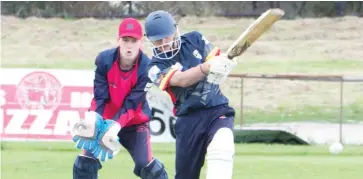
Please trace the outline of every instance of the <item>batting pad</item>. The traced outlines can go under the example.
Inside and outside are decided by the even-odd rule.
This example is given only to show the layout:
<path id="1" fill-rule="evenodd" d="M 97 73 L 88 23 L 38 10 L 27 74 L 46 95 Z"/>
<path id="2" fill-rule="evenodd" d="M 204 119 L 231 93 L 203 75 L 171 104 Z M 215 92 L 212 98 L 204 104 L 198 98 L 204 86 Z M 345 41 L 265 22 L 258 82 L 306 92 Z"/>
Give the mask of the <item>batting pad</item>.
<path id="1" fill-rule="evenodd" d="M 207 162 L 207 168 L 206 179 L 232 179 L 233 171 L 233 157 L 235 152 L 233 131 L 228 128 L 220 128 L 215 134 L 212 140 L 207 149 L 207 154 L 206 158 Z"/>

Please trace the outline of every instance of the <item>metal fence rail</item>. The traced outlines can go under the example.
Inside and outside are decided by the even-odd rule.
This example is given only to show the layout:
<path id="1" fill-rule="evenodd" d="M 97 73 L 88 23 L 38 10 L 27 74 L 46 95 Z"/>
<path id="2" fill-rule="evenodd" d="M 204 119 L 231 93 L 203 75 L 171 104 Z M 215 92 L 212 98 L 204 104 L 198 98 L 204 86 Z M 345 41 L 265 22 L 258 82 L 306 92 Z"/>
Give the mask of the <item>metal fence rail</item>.
<path id="1" fill-rule="evenodd" d="M 232 78 L 240 78 L 241 87 L 240 90 L 241 95 L 240 104 L 241 102 L 240 109 L 240 124 L 242 128 L 244 121 L 244 85 L 244 79 L 263 79 L 270 80 L 268 79 L 289 80 L 310 81 L 333 82 L 340 83 L 340 104 L 339 109 L 340 107 L 339 116 L 339 134 L 340 142 L 342 142 L 342 124 L 344 119 L 343 114 L 343 104 L 344 96 L 343 98 L 344 87 L 344 83 L 347 82 L 363 82 L 363 75 L 361 76 L 331 75 L 321 75 L 299 74 L 254 74 L 248 73 L 250 74 L 230 74 L 229 77 Z M 362 94 L 363 96 L 363 92 L 362 90 Z"/>

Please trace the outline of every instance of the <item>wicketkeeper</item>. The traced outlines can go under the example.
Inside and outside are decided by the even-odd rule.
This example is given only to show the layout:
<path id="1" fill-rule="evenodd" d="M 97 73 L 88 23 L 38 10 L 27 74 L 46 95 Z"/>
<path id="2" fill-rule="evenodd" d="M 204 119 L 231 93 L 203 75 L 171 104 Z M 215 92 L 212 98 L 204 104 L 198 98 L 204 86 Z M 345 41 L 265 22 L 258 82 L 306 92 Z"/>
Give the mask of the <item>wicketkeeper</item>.
<path id="1" fill-rule="evenodd" d="M 72 132 L 74 142 L 77 142 L 77 148 L 84 150 L 83 154 L 77 156 L 73 168 L 73 179 L 98 179 L 98 170 L 102 167 L 100 161 L 111 159 L 120 151 L 121 145 L 126 148 L 135 163 L 134 174 L 143 179 L 167 179 L 168 177 L 163 164 L 157 159 L 153 157 L 151 148 L 150 139 L 149 121 L 151 117 L 151 112 L 145 96 L 152 84 L 147 75 L 147 69 L 150 59 L 141 51 L 143 34 L 141 25 L 136 19 L 128 18 L 123 20 L 119 26 L 118 35 L 118 47 L 102 51 L 97 57 L 95 61 L 96 65 L 94 83 L 94 97 L 92 101 L 90 109 L 85 118 L 75 125 Z"/>

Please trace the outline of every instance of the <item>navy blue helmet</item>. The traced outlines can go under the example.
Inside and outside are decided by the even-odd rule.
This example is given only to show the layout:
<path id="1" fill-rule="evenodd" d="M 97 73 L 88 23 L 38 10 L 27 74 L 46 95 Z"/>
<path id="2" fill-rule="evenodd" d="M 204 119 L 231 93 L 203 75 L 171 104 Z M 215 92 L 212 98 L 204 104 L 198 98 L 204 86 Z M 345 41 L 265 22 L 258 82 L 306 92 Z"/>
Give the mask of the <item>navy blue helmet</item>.
<path id="1" fill-rule="evenodd" d="M 165 11 L 159 10 L 160 11 L 155 11 L 151 13 L 146 17 L 145 22 L 145 35 L 152 45 L 152 49 L 155 57 L 162 59 L 171 59 L 179 52 L 181 43 L 180 38 L 179 32 L 177 24 L 172 15 Z"/>

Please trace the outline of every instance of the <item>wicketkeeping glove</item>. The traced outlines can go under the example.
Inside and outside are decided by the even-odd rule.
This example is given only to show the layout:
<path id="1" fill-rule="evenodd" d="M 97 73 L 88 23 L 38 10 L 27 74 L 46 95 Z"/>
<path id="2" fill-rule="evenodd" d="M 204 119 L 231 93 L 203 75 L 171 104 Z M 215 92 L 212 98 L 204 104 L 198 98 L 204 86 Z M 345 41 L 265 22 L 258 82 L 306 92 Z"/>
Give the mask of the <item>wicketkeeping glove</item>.
<path id="1" fill-rule="evenodd" d="M 121 129 L 121 126 L 116 122 L 112 120 L 103 120 L 102 116 L 95 112 L 91 111 L 86 113 L 85 118 L 76 123 L 73 128 L 71 133 L 73 137 L 73 141 L 77 143 L 75 147 L 91 152 L 95 158 L 99 158 L 102 161 L 106 161 L 104 160 L 110 159 L 120 151 L 121 147 L 119 142 L 118 133 Z"/>
<path id="2" fill-rule="evenodd" d="M 103 125 L 97 137 L 97 144 L 95 148 L 92 152 L 94 156 L 102 161 L 106 161 L 108 159 L 112 159 L 114 155 L 115 155 L 120 151 L 121 147 L 121 145 L 119 141 L 118 134 L 121 129 L 121 128 L 120 124 L 115 121 L 111 120 L 106 120 Z"/>
<path id="3" fill-rule="evenodd" d="M 103 120 L 101 116 L 97 113 L 92 111 L 91 112 L 87 112 L 85 115 L 85 119 L 82 119 L 74 125 L 72 129 L 71 134 L 73 137 L 73 141 L 77 143 L 76 146 L 78 149 L 82 149 L 88 151 L 93 151 L 95 148 L 97 144 L 97 139 L 98 131 L 103 125 Z"/>

